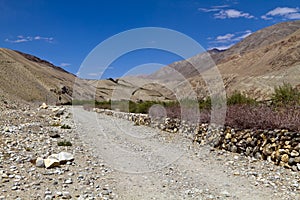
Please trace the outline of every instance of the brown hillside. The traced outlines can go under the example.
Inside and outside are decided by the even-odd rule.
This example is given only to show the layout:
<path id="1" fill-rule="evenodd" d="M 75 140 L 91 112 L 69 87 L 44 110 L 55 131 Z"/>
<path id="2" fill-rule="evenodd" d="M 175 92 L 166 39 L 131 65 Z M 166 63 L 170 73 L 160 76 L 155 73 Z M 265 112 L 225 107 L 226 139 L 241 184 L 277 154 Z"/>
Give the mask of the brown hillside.
<path id="1" fill-rule="evenodd" d="M 32 101 L 54 103 L 58 102 L 60 95 L 61 97 L 61 102 L 63 103 L 69 101 L 72 95 L 72 83 L 74 82 L 75 76 L 61 69 L 39 59 L 34 59 L 27 54 L 24 54 L 10 50 L 6 49 L 0 49 L 0 70 L 1 74 L 0 83 L 0 89 L 7 95 L 15 98 L 20 99 L 27 101 Z"/>

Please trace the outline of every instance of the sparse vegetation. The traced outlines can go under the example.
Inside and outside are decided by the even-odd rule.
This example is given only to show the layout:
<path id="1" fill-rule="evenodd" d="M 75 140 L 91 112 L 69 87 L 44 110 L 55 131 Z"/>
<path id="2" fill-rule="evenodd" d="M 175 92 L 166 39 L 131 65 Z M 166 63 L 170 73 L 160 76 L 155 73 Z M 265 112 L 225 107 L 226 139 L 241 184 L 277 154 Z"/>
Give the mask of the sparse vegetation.
<path id="1" fill-rule="evenodd" d="M 60 127 L 63 129 L 71 129 L 71 127 L 69 125 L 65 124 L 64 124 Z"/>
<path id="2" fill-rule="evenodd" d="M 275 92 L 272 96 L 270 105 L 267 105 L 263 102 L 259 102 L 236 91 L 232 95 L 227 98 L 227 112 L 225 125 L 241 129 L 245 128 L 264 129 L 268 129 L 285 128 L 290 130 L 299 131 L 300 129 L 300 91 L 296 88 L 292 87 L 290 84 L 284 83 L 283 85 L 275 88 Z M 148 113 L 150 107 L 156 104 L 163 106 L 165 108 L 167 116 L 173 118 L 180 118 L 189 119 L 195 117 L 195 110 L 190 106 L 196 101 L 185 99 L 180 102 L 176 101 L 163 102 L 151 101 L 143 101 L 139 102 L 127 101 L 118 101 L 110 102 L 112 101 L 95 102 L 89 101 L 86 107 L 92 108 L 92 104 L 98 108 L 120 110 L 118 111 L 137 113 Z M 198 100 L 200 112 L 200 121 L 206 123 L 210 122 L 210 112 L 212 103 L 211 98 Z M 185 112 L 182 114 L 182 107 L 184 107 Z M 78 103 L 80 104 L 87 103 L 87 101 Z"/>
<path id="3" fill-rule="evenodd" d="M 57 142 L 57 145 L 60 146 L 72 146 L 72 143 L 70 141 L 64 140 L 62 141 Z"/>
<path id="4" fill-rule="evenodd" d="M 257 104 L 257 101 L 256 100 L 246 96 L 241 93 L 242 92 L 235 91 L 231 96 L 227 98 L 227 104 L 230 105 L 239 105 L 243 104 L 250 105 Z"/>
<path id="5" fill-rule="evenodd" d="M 25 150 L 29 152 L 32 151 L 32 148 L 28 147 L 25 147 Z"/>
<path id="6" fill-rule="evenodd" d="M 275 92 L 272 97 L 272 103 L 277 106 L 295 105 L 299 105 L 300 103 L 300 92 L 297 88 L 293 87 L 292 86 L 292 85 L 288 83 L 285 83 L 281 86 L 275 87 Z"/>
<path id="7" fill-rule="evenodd" d="M 53 126 L 58 127 L 62 125 L 58 122 L 55 122 L 50 125 Z"/>

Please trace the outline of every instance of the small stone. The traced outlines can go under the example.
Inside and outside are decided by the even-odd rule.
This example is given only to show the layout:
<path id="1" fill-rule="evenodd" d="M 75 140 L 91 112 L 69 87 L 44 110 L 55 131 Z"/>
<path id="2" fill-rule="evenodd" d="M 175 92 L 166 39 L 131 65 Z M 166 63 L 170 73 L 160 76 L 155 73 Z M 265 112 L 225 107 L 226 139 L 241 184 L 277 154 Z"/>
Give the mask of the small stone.
<path id="1" fill-rule="evenodd" d="M 236 176 L 239 176 L 240 174 L 240 173 L 236 171 L 237 172 L 232 173 Z"/>
<path id="2" fill-rule="evenodd" d="M 227 191 L 222 191 L 221 194 L 227 197 L 230 197 L 230 193 Z"/>
<path id="3" fill-rule="evenodd" d="M 294 160 L 295 163 L 300 163 L 300 157 L 295 157 Z"/>
<path id="4" fill-rule="evenodd" d="M 63 183 L 68 184 L 72 184 L 73 183 L 71 179 L 68 179 Z"/>
<path id="5" fill-rule="evenodd" d="M 225 136 L 225 139 L 231 139 L 232 137 L 233 136 L 229 133 L 228 132 Z"/>
<path id="6" fill-rule="evenodd" d="M 45 200 L 52 200 L 53 199 L 52 195 L 46 195 L 45 198 Z"/>
<path id="7" fill-rule="evenodd" d="M 236 153 L 238 149 L 237 148 L 234 144 L 231 148 L 231 152 Z"/>
<path id="8" fill-rule="evenodd" d="M 18 188 L 17 186 L 14 186 L 10 189 L 15 190 L 19 189 Z"/>
<path id="9" fill-rule="evenodd" d="M 52 138 L 60 138 L 60 134 L 57 132 L 52 132 L 48 134 L 50 135 L 49 136 Z"/>
<path id="10" fill-rule="evenodd" d="M 49 159 L 54 159 L 59 160 L 59 155 L 57 154 L 52 154 L 47 157 Z"/>
<path id="11" fill-rule="evenodd" d="M 256 159 L 262 159 L 262 155 L 258 152 L 256 152 L 254 156 Z"/>
<path id="12" fill-rule="evenodd" d="M 41 103 L 43 104 L 40 106 L 40 109 L 47 109 L 48 107 L 49 106 L 45 103 Z"/>
<path id="13" fill-rule="evenodd" d="M 103 193 L 101 194 L 105 195 L 109 195 L 109 191 L 107 190 L 105 190 L 101 192 Z"/>
<path id="14" fill-rule="evenodd" d="M 71 153 L 65 152 L 60 152 L 58 155 L 58 159 L 62 164 L 67 162 L 69 161 L 73 161 L 74 159 L 73 155 Z"/>
<path id="15" fill-rule="evenodd" d="M 289 159 L 289 158 L 288 154 L 283 154 L 281 158 L 281 161 L 285 163 L 288 163 Z"/>
<path id="16" fill-rule="evenodd" d="M 62 197 L 63 193 L 59 191 L 55 193 L 57 194 L 56 195 L 60 197 L 61 195 Z"/>
<path id="17" fill-rule="evenodd" d="M 49 169 L 47 168 L 58 167 L 60 165 L 59 161 L 55 159 L 47 158 L 48 159 L 44 159 L 44 163 L 46 168 Z"/>
<path id="18" fill-rule="evenodd" d="M 298 167 L 295 165 L 293 165 L 292 168 L 292 170 L 296 172 L 297 170 L 298 172 Z"/>
<path id="19" fill-rule="evenodd" d="M 39 157 L 36 159 L 36 167 L 45 167 L 44 160 L 43 158 Z"/>
<path id="20" fill-rule="evenodd" d="M 298 163 L 297 162 L 297 167 L 300 172 L 300 164 Z"/>
<path id="21" fill-rule="evenodd" d="M 23 178 L 19 175 L 15 175 L 14 179 L 15 178 L 17 180 L 19 180 Z"/>
<path id="22" fill-rule="evenodd" d="M 72 197 L 69 192 L 65 191 L 64 193 L 63 191 L 62 198 L 63 199 L 71 199 Z"/>
<path id="23" fill-rule="evenodd" d="M 299 156 L 299 152 L 295 151 L 297 150 L 292 150 L 291 155 L 292 157 L 296 157 Z"/>

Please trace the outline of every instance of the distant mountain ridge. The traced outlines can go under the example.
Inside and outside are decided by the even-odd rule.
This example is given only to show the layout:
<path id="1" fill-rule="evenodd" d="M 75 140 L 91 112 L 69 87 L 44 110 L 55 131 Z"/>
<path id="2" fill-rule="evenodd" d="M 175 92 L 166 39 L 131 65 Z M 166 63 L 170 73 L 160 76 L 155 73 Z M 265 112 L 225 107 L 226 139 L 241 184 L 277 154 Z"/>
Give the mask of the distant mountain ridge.
<path id="1" fill-rule="evenodd" d="M 211 60 L 210 65 L 213 61 L 222 75 L 227 94 L 229 94 L 236 90 L 243 92 L 248 95 L 258 99 L 267 99 L 273 91 L 274 87 L 285 82 L 289 82 L 296 86 L 300 84 L 300 65 L 300 20 L 276 24 L 258 31 L 250 35 L 227 50 L 221 51 L 211 50 L 186 60 L 176 62 L 162 68 L 150 75 L 148 78 L 161 81 L 168 80 L 172 81 L 176 80 L 176 74 L 181 74 L 186 77 L 196 90 L 200 87 L 205 89 L 205 83 L 197 69 L 204 69 L 208 67 L 207 60 Z M 189 59 L 193 63 L 199 63 L 197 67 L 190 64 Z M 203 98 L 203 94 L 199 94 L 199 98 Z"/>
<path id="2" fill-rule="evenodd" d="M 67 71 L 60 67 L 54 65 L 48 61 L 44 60 L 32 55 L 25 53 L 15 50 L 14 51 L 20 54 L 25 58 L 31 61 L 38 63 L 43 64 L 56 69 L 66 73 L 72 74 L 71 73 Z"/>
<path id="3" fill-rule="evenodd" d="M 6 49 L 0 49 L 0 94 L 14 98 L 32 102 L 63 103 L 71 102 L 72 98 L 85 99 L 95 99 L 99 101 L 114 99 L 124 99 L 129 98 L 134 101 L 147 100 L 167 101 L 176 99 L 175 90 L 179 90 L 187 96 L 191 95 L 189 87 L 191 86 L 197 94 L 198 98 L 203 98 L 207 96 L 208 92 L 206 84 L 202 76 L 204 72 L 212 66 L 216 66 L 221 74 L 227 94 L 237 90 L 260 100 L 268 99 L 273 91 L 274 86 L 280 85 L 284 82 L 288 82 L 295 86 L 300 87 L 300 20 L 276 24 L 258 31 L 250 35 L 227 50 L 212 49 L 204 53 L 195 56 L 186 60 L 176 62 L 162 68 L 148 76 L 138 77 L 123 77 L 116 80 L 112 79 L 102 80 L 83 80 L 70 73 L 65 70 L 35 56 L 20 52 Z M 196 65 L 197 69 L 190 63 L 191 62 Z"/>

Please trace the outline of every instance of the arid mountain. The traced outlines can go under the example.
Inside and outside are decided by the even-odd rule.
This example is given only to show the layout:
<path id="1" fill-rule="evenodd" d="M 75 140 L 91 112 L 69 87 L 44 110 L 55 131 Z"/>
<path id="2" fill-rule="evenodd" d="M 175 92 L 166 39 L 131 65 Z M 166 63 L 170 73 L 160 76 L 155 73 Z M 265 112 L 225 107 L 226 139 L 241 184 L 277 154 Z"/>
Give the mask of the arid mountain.
<path id="1" fill-rule="evenodd" d="M 99 101 L 108 100 L 112 98 L 122 99 L 123 98 L 135 100 L 143 99 L 146 100 L 163 100 L 174 99 L 173 94 L 165 88 L 159 86 L 152 82 L 147 85 L 138 85 L 134 77 L 129 78 L 128 81 L 125 79 L 115 80 L 111 79 L 105 80 L 85 80 L 78 78 L 74 75 L 46 61 L 31 55 L 20 52 L 1 48 L 0 53 L 0 103 L 4 103 L 6 99 L 40 103 L 45 102 L 53 104 L 56 103 L 70 103 L 72 99 L 89 100 L 94 98 Z"/>
<path id="2" fill-rule="evenodd" d="M 177 75 L 180 74 L 188 79 L 195 91 L 202 91 L 197 95 L 201 98 L 206 94 L 205 83 L 202 76 L 205 75 L 204 71 L 214 65 L 216 65 L 222 76 L 228 95 L 236 90 L 240 91 L 259 100 L 267 99 L 273 91 L 274 86 L 280 85 L 284 82 L 288 82 L 295 86 L 300 85 L 300 21 L 294 21 L 290 22 L 286 22 L 274 25 L 258 31 L 252 34 L 227 50 L 218 52 L 214 50 L 203 53 L 189 59 L 171 64 L 161 69 L 149 76 L 149 78 L 162 81 L 169 80 L 174 82 L 183 78 Z M 180 88 L 185 91 L 185 85 Z"/>
<path id="3" fill-rule="evenodd" d="M 237 90 L 260 100 L 268 99 L 275 86 L 280 85 L 284 82 L 288 82 L 295 86 L 300 87 L 300 21 L 291 21 L 282 23 L 257 31 L 227 50 L 221 51 L 214 49 L 186 60 L 173 63 L 146 77 L 125 77 L 117 79 L 97 80 L 85 80 L 78 78 L 74 75 L 46 61 L 25 53 L 0 48 L 0 92 L 1 96 L 28 101 L 54 103 L 65 103 L 70 102 L 72 98 L 77 99 L 95 99 L 99 101 L 114 99 L 130 99 L 135 101 L 142 100 L 157 100 L 162 101 L 178 99 L 178 98 L 196 96 L 199 98 L 203 98 L 208 95 L 207 83 L 203 80 L 213 80 L 216 76 L 215 72 L 211 72 L 209 69 L 216 66 L 220 73 L 228 95 Z"/>
<path id="4" fill-rule="evenodd" d="M 27 54 L 22 53 L 6 49 L 0 49 L 0 93 L 13 98 L 28 101 L 44 102 L 53 103 L 60 102 L 64 103 L 70 101 L 72 94 L 72 85 L 76 77 L 60 68 L 56 67 L 48 62 Z"/>

